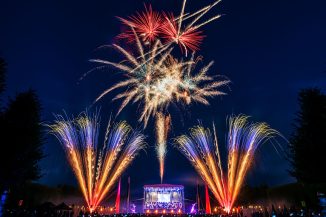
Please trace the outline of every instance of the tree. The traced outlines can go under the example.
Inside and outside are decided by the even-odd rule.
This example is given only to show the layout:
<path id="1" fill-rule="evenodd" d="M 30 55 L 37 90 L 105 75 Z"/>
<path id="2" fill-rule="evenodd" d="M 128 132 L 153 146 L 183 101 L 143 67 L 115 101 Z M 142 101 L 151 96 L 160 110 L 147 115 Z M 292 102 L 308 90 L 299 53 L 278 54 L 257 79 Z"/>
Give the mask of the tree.
<path id="1" fill-rule="evenodd" d="M 26 92 L 18 94 L 15 100 L 11 100 L 7 109 L 5 110 L 3 119 L 4 123 L 2 131 L 3 133 L 3 148 L 1 152 L 0 163 L 2 171 L 1 170 L 0 177 L 1 183 L 5 183 L 6 187 L 11 186 L 16 187 L 27 181 L 39 179 L 40 175 L 40 170 L 37 164 L 39 160 L 43 157 L 42 150 L 42 135 L 40 121 L 40 103 L 34 91 L 30 90 Z"/>
<path id="2" fill-rule="evenodd" d="M 289 157 L 292 167 L 290 174 L 298 180 L 299 182 L 309 184 L 326 183 L 325 161 L 326 157 L 326 95 L 322 93 L 320 89 L 313 88 L 315 89 L 305 89 L 300 92 L 298 98 L 300 109 L 294 122 L 294 132 L 290 140 L 289 151 L 290 149 Z"/>
<path id="3" fill-rule="evenodd" d="M 18 94 L 14 99 L 10 99 L 7 107 L 3 108 L 0 114 L 0 130 L 1 134 L 0 147 L 0 196 L 5 190 L 10 191 L 10 197 L 12 198 L 13 193 L 24 186 L 24 184 L 30 181 L 37 180 L 41 174 L 38 164 L 39 160 L 43 158 L 43 152 L 42 148 L 43 142 L 43 135 L 41 127 L 41 105 L 35 91 L 30 90 Z M 5 77 L 5 62 L 0 58 L 0 78 Z M 5 83 L 0 80 L 0 90 L 3 90 Z"/>

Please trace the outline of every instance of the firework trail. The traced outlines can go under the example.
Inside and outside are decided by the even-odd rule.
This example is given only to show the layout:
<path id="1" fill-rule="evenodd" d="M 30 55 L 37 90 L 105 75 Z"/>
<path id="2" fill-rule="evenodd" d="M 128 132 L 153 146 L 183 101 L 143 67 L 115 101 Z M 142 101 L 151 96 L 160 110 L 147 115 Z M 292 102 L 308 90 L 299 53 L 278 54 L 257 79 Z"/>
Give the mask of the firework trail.
<path id="1" fill-rule="evenodd" d="M 246 174 L 252 162 L 255 151 L 258 146 L 278 134 L 278 132 L 272 129 L 265 123 L 248 123 L 248 117 L 242 115 L 229 118 L 229 128 L 227 144 L 228 155 L 227 164 L 227 171 L 224 171 L 221 162 L 221 156 L 219 151 L 215 129 L 213 126 L 213 136 L 209 129 L 206 129 L 201 126 L 197 126 L 191 129 L 190 136 L 184 135 L 180 136 L 176 140 L 178 147 L 181 151 L 189 160 L 206 183 L 215 197 L 224 208 L 229 213 L 237 197 Z"/>
<path id="2" fill-rule="evenodd" d="M 62 144 L 66 152 L 68 160 L 74 172 L 90 212 L 93 212 L 101 202 L 117 180 L 134 159 L 140 149 L 144 148 L 145 144 L 143 135 L 135 131 L 132 131 L 131 127 L 125 122 L 120 122 L 116 124 L 109 123 L 107 129 L 105 136 L 105 140 L 103 145 L 98 145 L 99 123 L 99 119 L 97 113 L 93 117 L 89 117 L 83 112 L 79 117 L 73 120 L 66 119 L 61 116 L 57 116 L 55 123 L 49 126 L 52 132 Z"/>
<path id="3" fill-rule="evenodd" d="M 156 132 L 157 144 L 156 148 L 157 156 L 159 161 L 160 167 L 160 172 L 161 184 L 163 180 L 164 170 L 164 162 L 166 154 L 168 131 L 169 133 L 171 123 L 171 119 L 170 115 L 165 116 L 163 113 L 159 112 L 156 115 Z"/>

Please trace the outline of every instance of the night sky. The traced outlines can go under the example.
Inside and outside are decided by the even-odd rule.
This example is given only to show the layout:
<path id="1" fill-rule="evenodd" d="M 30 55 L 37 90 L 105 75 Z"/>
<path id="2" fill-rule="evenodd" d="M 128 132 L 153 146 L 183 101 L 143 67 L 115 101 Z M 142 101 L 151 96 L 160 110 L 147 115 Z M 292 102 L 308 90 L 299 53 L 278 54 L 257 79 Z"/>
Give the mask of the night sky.
<path id="1" fill-rule="evenodd" d="M 200 122 L 209 127 L 214 119 L 217 126 L 220 144 L 225 144 L 225 120 L 228 115 L 242 113 L 252 116 L 253 121 L 265 121 L 278 130 L 287 138 L 293 130 L 292 122 L 298 109 L 297 94 L 301 88 L 316 87 L 326 90 L 326 1 L 322 0 L 224 0 L 210 15 L 217 13 L 225 14 L 222 18 L 204 27 L 206 37 L 199 53 L 204 56 L 204 64 L 214 59 L 215 63 L 209 73 L 226 75 L 232 82 L 226 96 L 210 99 L 211 106 L 195 104 L 189 106 L 173 105 L 168 109 L 171 113 L 173 126 L 166 163 L 165 183 L 182 184 L 192 190 L 198 179 L 192 167 L 184 157 L 173 147 L 172 138 L 188 131 L 189 127 Z M 44 122 L 51 123 L 54 114 L 64 112 L 76 115 L 91 105 L 94 99 L 105 89 L 123 77 L 112 70 L 93 72 L 79 83 L 79 77 L 96 66 L 87 60 L 96 57 L 104 59 L 118 60 L 116 53 L 111 51 L 99 52 L 95 49 L 102 45 L 112 43 L 116 35 L 120 32 L 121 26 L 115 16 L 126 16 L 143 9 L 143 2 L 152 4 L 154 9 L 172 11 L 178 13 L 181 7 L 182 0 L 160 0 L 145 1 L 141 0 L 95 1 L 18 1 L 7 0 L 1 1 L 0 12 L 0 55 L 8 62 L 7 87 L 5 97 L 13 97 L 16 93 L 32 88 L 36 90 L 42 103 Z M 286 141 L 279 139 L 283 147 L 274 146 L 269 143 L 264 145 L 258 150 L 252 169 L 249 173 L 246 182 L 252 185 L 268 184 L 274 186 L 295 181 L 287 173 L 289 166 L 284 153 Z M 139 155 L 123 177 L 131 176 L 133 193 L 141 198 L 142 185 L 159 183 L 158 163 L 155 156 L 153 123 L 151 122 L 145 131 L 149 147 Z M 40 182 L 47 185 L 70 184 L 75 186 L 76 182 L 65 159 L 64 151 L 54 137 L 49 135 L 44 148 L 46 156 L 41 163 L 43 174 Z M 110 94 L 94 107 L 101 108 L 103 127 L 111 113 L 115 114 L 121 101 L 111 102 L 114 94 Z M 137 120 L 140 110 L 137 105 L 129 106 L 118 116 L 116 120 L 127 120 L 135 127 L 141 127 Z M 187 10 L 194 10 L 212 2 L 208 0 L 188 0 Z"/>

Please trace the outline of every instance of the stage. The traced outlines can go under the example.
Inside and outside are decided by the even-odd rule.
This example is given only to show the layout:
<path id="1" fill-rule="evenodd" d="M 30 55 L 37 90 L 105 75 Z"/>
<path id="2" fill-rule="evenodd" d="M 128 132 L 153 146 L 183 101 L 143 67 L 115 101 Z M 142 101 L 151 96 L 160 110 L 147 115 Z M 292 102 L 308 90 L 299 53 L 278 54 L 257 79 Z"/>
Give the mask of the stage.
<path id="1" fill-rule="evenodd" d="M 184 198 L 184 186 L 180 185 L 164 184 L 156 184 L 152 185 L 144 185 L 144 194 L 143 213 L 185 213 Z"/>

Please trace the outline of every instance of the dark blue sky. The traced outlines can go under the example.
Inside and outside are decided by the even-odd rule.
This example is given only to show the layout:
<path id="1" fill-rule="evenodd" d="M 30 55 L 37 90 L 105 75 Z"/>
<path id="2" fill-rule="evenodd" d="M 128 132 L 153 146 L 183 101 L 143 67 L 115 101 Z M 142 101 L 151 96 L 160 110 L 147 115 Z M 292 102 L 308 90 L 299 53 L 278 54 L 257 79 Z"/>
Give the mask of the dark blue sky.
<path id="1" fill-rule="evenodd" d="M 204 62 L 216 61 L 210 72 L 222 74 L 233 80 L 227 96 L 210 99 L 211 106 L 195 105 L 185 108 L 178 106 L 172 106 L 171 111 L 174 126 L 170 138 L 185 132 L 200 119 L 207 126 L 214 120 L 217 124 L 221 144 L 225 143 L 225 119 L 227 115 L 243 113 L 252 116 L 254 121 L 265 121 L 278 130 L 287 138 L 292 130 L 291 123 L 298 108 L 296 99 L 298 91 L 302 88 L 317 86 L 325 90 L 326 84 L 326 1 L 322 0 L 224 0 L 213 12 L 225 14 L 221 19 L 204 27 L 206 37 L 199 53 L 204 56 Z M 100 92 L 121 78 L 114 70 L 94 72 L 78 84 L 81 75 L 94 67 L 88 60 L 99 55 L 95 50 L 98 46 L 111 43 L 120 30 L 120 24 L 114 16 L 126 16 L 143 9 L 143 2 L 151 3 L 155 9 L 179 12 L 182 0 L 160 0 L 145 1 L 141 0 L 95 1 L 26 1 L 2 0 L 0 8 L 0 54 L 8 63 L 7 88 L 6 96 L 14 96 L 17 92 L 32 88 L 36 90 L 43 105 L 43 120 L 50 123 L 53 119 L 53 113 L 62 113 L 63 109 L 69 114 L 77 114 L 90 105 Z M 280 147 L 278 154 L 270 144 L 265 144 L 258 152 L 252 169 L 246 181 L 254 185 L 264 184 L 278 185 L 294 181 L 287 173 L 288 164 Z M 45 148 L 46 158 L 42 161 L 43 177 L 40 182 L 53 185 L 60 184 L 75 184 L 74 178 L 66 162 L 63 150 L 53 137 L 49 136 Z M 141 190 L 142 185 L 159 182 L 158 167 L 153 147 L 153 138 L 154 134 L 151 123 L 146 132 L 150 146 L 146 153 L 142 152 L 124 176 L 130 175 L 133 180 L 135 191 Z M 190 186 L 197 180 L 194 170 L 184 157 L 170 145 L 167 158 L 165 182 Z M 98 106 L 102 107 L 102 119 L 106 120 L 111 112 L 116 113 L 119 102 L 110 103 L 113 95 L 108 95 Z M 137 123 L 136 106 L 130 106 L 116 119 L 126 119 L 136 127 Z M 207 0 L 188 0 L 187 10 L 193 10 L 211 2 Z M 101 54 L 102 58 L 113 59 L 114 52 Z"/>

